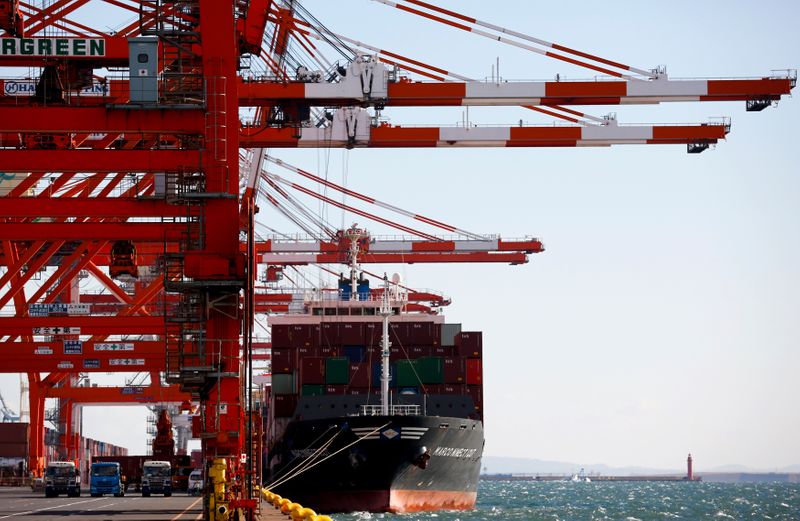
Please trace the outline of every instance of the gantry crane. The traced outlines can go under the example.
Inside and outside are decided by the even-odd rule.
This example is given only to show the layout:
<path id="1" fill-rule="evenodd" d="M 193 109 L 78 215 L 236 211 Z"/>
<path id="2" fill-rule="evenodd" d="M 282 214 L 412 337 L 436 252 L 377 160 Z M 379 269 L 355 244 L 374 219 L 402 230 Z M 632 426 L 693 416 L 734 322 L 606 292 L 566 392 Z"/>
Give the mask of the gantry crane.
<path id="1" fill-rule="evenodd" d="M 297 1 L 251 0 L 60 0 L 50 3 L 0 0 L 0 67 L 16 67 L 17 77 L 3 80 L 0 101 L 0 162 L 3 215 L 1 225 L 0 309 L 13 308 L 14 316 L 0 317 L 0 344 L 9 356 L 6 370 L 29 372 L 32 424 L 43 422 L 45 397 L 91 400 L 84 388 L 70 386 L 70 373 L 111 368 L 165 373 L 170 385 L 152 395 L 183 401 L 190 396 L 202 404 L 197 427 L 214 492 L 206 504 L 209 518 L 224 519 L 255 509 L 252 425 L 246 401 L 251 382 L 240 380 L 251 362 L 253 317 L 258 309 L 276 310 L 286 299 L 254 291 L 259 260 L 275 270 L 304 263 L 340 263 L 348 257 L 334 234 L 289 247 L 278 239 L 259 241 L 254 231 L 259 193 L 275 208 L 287 208 L 281 194 L 302 186 L 263 169 L 265 157 L 242 149 L 301 147 L 528 147 L 681 144 L 698 153 L 724 138 L 730 129 L 728 120 L 692 125 L 622 125 L 613 117 L 596 118 L 569 106 L 690 101 L 746 101 L 748 110 L 761 110 L 790 93 L 797 79 L 794 72 L 740 80 L 673 80 L 662 70 L 636 68 L 516 32 L 417 0 L 381 3 L 414 15 L 599 72 L 603 81 L 482 82 L 331 32 Z M 521 263 L 542 247 L 538 240 L 509 241 L 463 237 L 447 241 L 431 234 L 409 242 L 371 241 L 360 262 L 432 262 L 477 261 Z M 522 106 L 565 120 L 573 125 L 427 128 L 389 124 L 380 114 L 393 107 L 470 106 Z M 79 22 L 76 16 L 98 4 L 132 19 L 112 32 Z M 87 273 L 103 294 L 82 294 L 78 280 Z M 33 429 L 34 454 L 42 455 L 41 432 Z M 330 61 L 321 47 L 343 55 L 341 64 Z M 136 399 L 104 391 L 115 402 Z M 319 64 L 319 71 L 299 65 L 303 62 Z"/>

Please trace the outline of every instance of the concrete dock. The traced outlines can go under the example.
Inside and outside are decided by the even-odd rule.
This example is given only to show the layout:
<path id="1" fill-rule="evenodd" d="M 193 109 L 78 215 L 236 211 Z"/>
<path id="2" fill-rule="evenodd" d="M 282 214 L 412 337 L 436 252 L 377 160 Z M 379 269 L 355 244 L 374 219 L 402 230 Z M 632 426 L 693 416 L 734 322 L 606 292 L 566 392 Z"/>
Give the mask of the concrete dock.
<path id="1" fill-rule="evenodd" d="M 68 519 L 73 520 L 90 519 L 96 521 L 114 520 L 145 521 L 192 521 L 202 519 L 202 499 L 177 493 L 171 497 L 153 496 L 144 499 L 140 494 L 131 494 L 120 498 L 109 496 L 98 498 L 89 497 L 88 493 L 76 498 L 61 496 L 54 498 L 45 498 L 43 492 L 34 493 L 28 488 L 1 488 L 0 493 L 0 520 L 8 520 L 42 521 Z"/>

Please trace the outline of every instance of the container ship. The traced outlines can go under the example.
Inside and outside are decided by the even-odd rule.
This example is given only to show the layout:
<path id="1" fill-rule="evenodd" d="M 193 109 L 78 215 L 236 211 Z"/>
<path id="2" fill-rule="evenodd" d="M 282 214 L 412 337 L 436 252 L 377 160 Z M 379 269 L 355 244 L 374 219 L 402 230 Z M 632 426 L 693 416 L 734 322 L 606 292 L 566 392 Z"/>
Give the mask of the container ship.
<path id="1" fill-rule="evenodd" d="M 303 297 L 300 312 L 270 317 L 272 336 L 272 380 L 270 406 L 266 421 L 267 455 L 265 462 L 266 487 L 279 494 L 323 512 L 414 512 L 447 509 L 471 509 L 475 506 L 483 445 L 482 333 L 461 331 L 460 324 L 445 324 L 443 315 L 410 311 L 407 295 L 396 276 L 382 288 L 370 289 L 368 281 L 351 273 L 351 279 L 342 278 L 336 292 L 313 291 Z"/>

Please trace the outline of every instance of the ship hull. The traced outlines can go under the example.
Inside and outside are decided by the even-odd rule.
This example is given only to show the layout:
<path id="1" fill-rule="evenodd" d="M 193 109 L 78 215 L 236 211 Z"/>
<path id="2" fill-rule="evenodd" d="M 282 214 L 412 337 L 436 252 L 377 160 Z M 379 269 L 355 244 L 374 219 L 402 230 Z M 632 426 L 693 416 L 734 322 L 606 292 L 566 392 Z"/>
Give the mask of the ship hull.
<path id="1" fill-rule="evenodd" d="M 281 439 L 274 447 L 270 458 L 272 491 L 321 512 L 414 512 L 438 510 L 462 510 L 475 508 L 483 444 L 483 430 L 481 421 L 461 418 L 430 416 L 356 416 L 314 420 L 297 420 L 290 423 Z"/>

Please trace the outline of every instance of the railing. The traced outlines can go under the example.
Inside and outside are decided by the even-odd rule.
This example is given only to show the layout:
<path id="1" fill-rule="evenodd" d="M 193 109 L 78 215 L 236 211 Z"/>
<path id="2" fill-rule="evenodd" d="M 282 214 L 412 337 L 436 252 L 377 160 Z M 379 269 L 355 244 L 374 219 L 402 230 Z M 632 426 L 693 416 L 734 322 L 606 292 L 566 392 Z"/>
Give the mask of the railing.
<path id="1" fill-rule="evenodd" d="M 391 405 L 388 407 L 389 415 L 398 416 L 417 416 L 421 414 L 421 405 Z M 382 415 L 382 405 L 362 405 L 360 415 L 365 416 L 378 416 Z"/>

